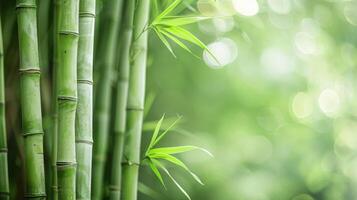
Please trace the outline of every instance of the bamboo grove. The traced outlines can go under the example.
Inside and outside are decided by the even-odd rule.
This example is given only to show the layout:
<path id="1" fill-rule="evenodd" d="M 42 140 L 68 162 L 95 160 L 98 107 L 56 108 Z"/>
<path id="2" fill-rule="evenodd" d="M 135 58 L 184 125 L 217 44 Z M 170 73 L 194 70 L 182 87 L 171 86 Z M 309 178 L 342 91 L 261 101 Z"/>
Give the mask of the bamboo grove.
<path id="1" fill-rule="evenodd" d="M 202 184 L 201 180 L 180 160 L 173 155 L 194 150 L 200 150 L 211 155 L 207 150 L 194 146 L 157 147 L 162 139 L 181 120 L 180 116 L 172 123 L 166 121 L 164 116 L 151 127 L 152 137 L 147 147 L 142 144 L 142 133 L 146 114 L 150 108 L 150 98 L 145 100 L 147 57 L 149 49 L 148 37 L 157 37 L 175 57 L 172 43 L 195 56 L 197 55 L 187 44 L 208 50 L 204 44 L 183 26 L 207 19 L 194 13 L 180 16 L 179 14 L 194 2 L 177 0 L 166 1 L 154 0 L 24 0 L 11 1 L 0 0 L 0 168 L 0 199 L 52 199 L 56 200 L 87 199 L 136 200 L 141 186 L 139 168 L 149 168 L 161 184 L 165 186 L 163 173 L 167 176 L 183 195 L 190 199 L 189 195 L 168 170 L 165 163 L 170 163 L 184 170 L 198 182 Z M 12 141 L 11 151 L 8 145 L 8 141 Z"/>

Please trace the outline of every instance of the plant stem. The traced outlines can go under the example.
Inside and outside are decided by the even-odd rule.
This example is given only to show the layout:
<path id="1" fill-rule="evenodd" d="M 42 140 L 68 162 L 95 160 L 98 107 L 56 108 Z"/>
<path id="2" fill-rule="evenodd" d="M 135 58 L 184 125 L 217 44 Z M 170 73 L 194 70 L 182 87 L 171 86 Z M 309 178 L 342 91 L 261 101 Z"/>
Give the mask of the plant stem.
<path id="1" fill-rule="evenodd" d="M 105 30 L 101 36 L 104 40 L 99 42 L 98 52 L 99 54 L 98 59 L 96 64 L 97 72 L 99 72 L 99 78 L 95 89 L 97 98 L 95 100 L 95 111 L 96 115 L 94 117 L 94 148 L 93 165 L 92 200 L 98 200 L 102 198 L 102 191 L 103 187 L 105 166 L 107 155 L 109 128 L 111 97 L 113 70 L 115 64 L 116 44 L 116 38 L 118 38 L 119 27 L 121 15 L 122 0 L 111 0 L 105 2 L 104 5 L 102 19 L 103 21 L 101 29 Z"/>
<path id="2" fill-rule="evenodd" d="M 79 31 L 78 56 L 78 67 L 77 71 L 78 75 L 77 83 L 78 93 L 78 101 L 76 117 L 76 152 L 78 165 L 77 166 L 77 181 L 76 185 L 77 187 L 76 198 L 83 200 L 91 200 L 91 179 L 92 157 L 92 146 L 93 142 L 92 135 L 92 121 L 93 115 L 92 108 L 93 80 L 92 76 L 93 64 L 94 28 L 95 22 L 95 12 L 96 0 L 80 0 L 79 15 Z"/>
<path id="3" fill-rule="evenodd" d="M 128 92 L 128 84 L 130 67 L 130 49 L 132 38 L 132 30 L 134 14 L 135 5 L 135 1 L 126 1 L 125 3 L 124 16 L 122 21 L 121 36 L 119 52 L 120 52 L 119 58 L 118 75 L 115 86 L 116 93 L 116 97 L 114 119 L 114 142 L 112 162 L 111 170 L 110 191 L 109 195 L 111 200 L 120 200 L 120 195 L 121 185 L 122 169 L 121 165 L 123 152 L 124 142 L 124 138 L 126 118 L 126 111 Z"/>
<path id="4" fill-rule="evenodd" d="M 43 150 L 43 133 L 41 109 L 40 80 L 40 74 L 38 48 L 37 33 L 36 4 L 36 0 L 17 0 L 17 10 L 18 27 L 19 37 L 20 61 L 21 108 L 22 110 L 22 129 L 24 138 L 25 154 L 26 175 L 25 198 L 38 199 L 45 199 L 46 195 L 45 190 L 44 161 Z"/>
<path id="5" fill-rule="evenodd" d="M 150 0 L 140 0 L 136 6 L 133 29 L 133 41 L 131 49 L 131 61 L 129 83 L 129 88 L 127 110 L 127 123 L 125 139 L 126 143 L 124 151 L 124 159 L 126 159 L 123 163 L 123 172 L 122 195 L 122 200 L 137 200 L 137 195 L 138 177 L 140 161 L 140 149 L 143 115 L 145 90 L 146 70 L 148 33 L 146 30 L 143 34 L 142 32 L 147 26 L 149 19 L 149 12 Z"/>
<path id="6" fill-rule="evenodd" d="M 58 197 L 60 200 L 67 199 L 76 199 L 76 163 L 75 140 L 75 119 L 77 103 L 77 61 L 78 39 L 79 2 L 79 0 L 59 0 L 58 17 L 58 28 L 57 32 L 58 36 L 57 51 L 56 53 L 58 57 L 57 63 L 58 65 L 57 87 L 58 115 L 58 136 L 57 140 L 58 144 L 57 161 L 58 189 Z"/>
<path id="7" fill-rule="evenodd" d="M 54 6 L 54 21 L 53 19 L 54 27 L 54 33 L 53 37 L 54 43 L 53 58 L 53 62 L 54 68 L 52 74 L 52 84 L 53 82 L 52 91 L 52 138 L 51 163 L 52 170 L 51 177 L 51 194 L 50 199 L 53 200 L 57 200 L 58 198 L 58 187 L 57 164 L 57 159 L 58 141 L 57 143 L 58 135 L 58 108 L 57 104 L 58 104 L 57 98 L 58 84 L 58 52 L 57 54 L 58 38 L 59 38 L 57 32 L 58 32 L 59 18 L 58 14 L 60 3 L 59 5 L 59 0 L 53 0 Z"/>
<path id="8" fill-rule="evenodd" d="M 1 18 L 0 21 L 0 177 L 2 177 L 2 181 L 0 181 L 0 199 L 5 200 L 9 200 L 10 198 L 9 184 L 8 169 L 8 160 L 7 162 L 8 157 L 7 150 L 8 152 L 7 143 L 6 131 L 5 114 L 5 95 L 4 74 L 4 62 L 3 57 L 4 59 L 3 42 L 2 37 Z"/>

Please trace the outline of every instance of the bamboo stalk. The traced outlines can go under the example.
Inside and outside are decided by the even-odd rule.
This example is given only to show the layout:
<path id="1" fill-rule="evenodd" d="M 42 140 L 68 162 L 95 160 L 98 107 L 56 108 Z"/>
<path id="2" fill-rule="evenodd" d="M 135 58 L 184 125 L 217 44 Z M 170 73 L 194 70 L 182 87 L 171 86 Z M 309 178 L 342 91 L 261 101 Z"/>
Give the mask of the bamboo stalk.
<path id="1" fill-rule="evenodd" d="M 21 94 L 22 124 L 22 129 L 24 138 L 25 154 L 26 176 L 25 198 L 40 199 L 45 199 L 46 195 L 45 188 L 44 161 L 43 156 L 43 134 L 41 110 L 40 77 L 39 58 L 38 54 L 37 31 L 36 6 L 36 0 L 18 0 L 16 4 L 19 36 L 20 58 L 20 76 Z"/>
<path id="2" fill-rule="evenodd" d="M 110 1 L 106 1 L 104 6 L 102 19 L 103 21 L 101 29 L 106 31 L 101 36 L 104 40 L 98 43 L 99 58 L 96 63 L 97 72 L 99 72 L 99 78 L 95 89 L 97 98 L 95 100 L 95 111 L 96 115 L 94 115 L 94 147 L 92 181 L 92 200 L 98 200 L 102 198 L 102 193 L 104 178 L 104 174 L 107 155 L 109 128 L 110 111 L 112 86 L 113 71 L 115 63 L 116 45 L 116 39 L 118 35 L 121 15 L 122 0 L 112 0 Z"/>
<path id="3" fill-rule="evenodd" d="M 77 187 L 76 198 L 83 200 L 91 200 L 91 185 L 92 151 L 92 146 L 93 142 L 92 135 L 92 122 L 93 114 L 92 110 L 93 80 L 92 74 L 93 66 L 93 54 L 94 36 L 95 12 L 96 0 L 80 0 L 79 15 L 79 32 L 78 57 L 78 67 L 77 71 L 78 75 L 77 83 L 78 93 L 78 101 L 76 117 L 76 152 L 78 165 L 77 168 L 77 181 L 76 185 Z"/>
<path id="4" fill-rule="evenodd" d="M 119 200 L 120 196 L 122 173 L 122 169 L 121 165 L 123 152 L 124 142 L 124 138 L 126 118 L 126 110 L 128 91 L 128 87 L 130 59 L 130 49 L 132 38 L 132 30 L 134 14 L 135 5 L 135 1 L 126 1 L 125 3 L 124 16 L 122 21 L 121 36 L 119 52 L 120 52 L 119 59 L 118 73 L 116 82 L 115 87 L 116 93 L 116 97 L 114 117 L 114 143 L 112 159 L 111 174 L 109 194 L 111 200 Z"/>
<path id="5" fill-rule="evenodd" d="M 146 30 L 149 19 L 149 12 L 150 0 L 142 0 L 137 3 L 134 20 L 133 29 L 133 41 L 131 49 L 131 59 L 132 63 L 130 67 L 129 88 L 127 108 L 127 123 L 125 139 L 126 143 L 124 150 L 124 158 L 126 159 L 123 163 L 122 200 L 136 200 L 137 198 L 138 177 L 140 161 L 140 150 L 143 116 L 145 89 L 146 72 L 147 50 L 148 34 Z"/>
<path id="6" fill-rule="evenodd" d="M 53 0 L 54 6 L 54 17 L 53 21 L 54 25 L 53 36 L 54 43 L 53 54 L 53 60 L 54 68 L 52 72 L 52 84 L 53 82 L 52 91 L 52 128 L 52 137 L 51 164 L 52 168 L 51 181 L 51 200 L 58 200 L 58 187 L 57 164 L 57 159 L 58 141 L 57 143 L 58 135 L 58 102 L 57 98 L 58 84 L 58 57 L 59 57 L 57 49 L 58 47 L 58 41 L 59 37 L 57 33 L 58 32 L 59 18 L 59 9 L 60 5 L 59 0 Z"/>
<path id="7" fill-rule="evenodd" d="M 57 70 L 58 74 L 57 87 L 58 124 L 57 153 L 57 165 L 58 187 L 58 199 L 76 199 L 76 163 L 75 140 L 75 119 L 77 103 L 77 61 L 78 39 L 79 2 L 79 0 L 59 0 L 58 17 L 58 28 L 57 32 L 58 36 L 57 50 L 56 52 L 58 60 L 57 61 L 58 66 Z"/>
<path id="8" fill-rule="evenodd" d="M 21 88 L 20 92 L 21 96 L 22 122 L 22 129 L 24 138 L 25 154 L 25 169 L 26 173 L 25 198 L 38 199 L 45 199 L 46 195 L 45 190 L 44 161 L 43 150 L 43 133 L 41 109 L 40 80 L 40 74 L 38 48 L 37 33 L 36 4 L 36 0 L 17 0 L 17 10 L 18 27 L 19 37 L 20 61 L 20 82 Z"/>
<path id="9" fill-rule="evenodd" d="M 47 195 L 49 196 L 51 190 L 52 174 L 51 159 L 52 161 L 51 154 L 52 130 L 51 108 L 51 94 L 49 66 L 49 42 L 48 38 L 50 13 L 51 0 L 45 1 L 38 1 L 38 11 L 37 20 L 41 22 L 38 25 L 38 34 L 40 39 L 39 42 L 39 58 L 41 73 L 41 99 L 43 111 L 43 124 L 45 133 L 44 138 L 44 153 L 45 171 L 45 175 L 46 187 Z"/>
<path id="10" fill-rule="evenodd" d="M 2 33 L 1 18 L 0 20 L 0 177 L 2 177 L 2 181 L 0 181 L 0 199 L 5 200 L 9 200 L 10 198 L 9 184 L 8 169 L 8 154 L 6 130 L 5 115 L 5 94 L 4 73 L 4 59 L 3 61 L 4 55 L 3 46 Z"/>

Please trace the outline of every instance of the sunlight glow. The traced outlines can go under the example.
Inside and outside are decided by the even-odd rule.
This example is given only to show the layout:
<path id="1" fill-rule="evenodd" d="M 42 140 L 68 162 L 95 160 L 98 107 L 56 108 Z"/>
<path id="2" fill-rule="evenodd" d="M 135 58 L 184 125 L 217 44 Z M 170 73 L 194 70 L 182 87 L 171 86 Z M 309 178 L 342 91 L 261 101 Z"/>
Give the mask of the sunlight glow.
<path id="1" fill-rule="evenodd" d="M 318 100 L 319 106 L 323 113 L 330 117 L 334 116 L 338 111 L 340 107 L 340 98 L 336 91 L 332 89 L 326 89 L 321 92 L 321 93 Z"/>
<path id="2" fill-rule="evenodd" d="M 289 13 L 291 8 L 291 4 L 290 0 L 268 0 L 268 4 L 271 9 L 275 12 L 279 14 L 287 14 Z"/>
<path id="3" fill-rule="evenodd" d="M 318 45 L 316 41 L 316 38 L 311 34 L 307 32 L 300 32 L 295 35 L 295 44 L 298 50 L 304 54 L 316 54 L 318 51 Z"/>
<path id="4" fill-rule="evenodd" d="M 280 76 L 286 75 L 292 72 L 293 68 L 291 60 L 292 60 L 284 51 L 278 48 L 269 48 L 264 50 L 260 58 L 262 66 L 264 67 L 266 73 L 273 77 L 280 78 L 282 77 Z"/>
<path id="5" fill-rule="evenodd" d="M 256 15 L 259 11 L 259 6 L 256 0 L 233 0 L 233 5 L 235 10 L 240 14 L 246 16 L 252 16 Z"/>
<path id="6" fill-rule="evenodd" d="M 236 59 L 237 55 L 237 47 L 234 41 L 228 38 L 222 38 L 212 43 L 207 46 L 210 51 L 215 57 L 215 59 L 206 49 L 203 53 L 203 59 L 208 66 L 215 69 L 222 68 L 222 67 L 231 63 Z"/>
<path id="7" fill-rule="evenodd" d="M 311 99 L 310 99 L 309 95 L 303 92 L 298 92 L 293 99 L 292 106 L 292 110 L 294 114 L 297 118 L 305 118 L 310 116 L 313 108 Z"/>

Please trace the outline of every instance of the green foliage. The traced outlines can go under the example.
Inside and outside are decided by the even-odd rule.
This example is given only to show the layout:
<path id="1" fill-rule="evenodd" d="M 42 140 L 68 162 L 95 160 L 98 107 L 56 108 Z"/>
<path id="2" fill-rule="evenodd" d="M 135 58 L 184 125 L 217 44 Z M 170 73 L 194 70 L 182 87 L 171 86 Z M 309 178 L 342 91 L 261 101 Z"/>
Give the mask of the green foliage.
<path id="1" fill-rule="evenodd" d="M 145 153 L 145 160 L 155 175 L 159 180 L 164 187 L 166 188 L 163 178 L 159 170 L 160 169 L 165 172 L 168 176 L 185 196 L 189 199 L 191 199 L 187 192 L 183 188 L 175 179 L 168 170 L 163 164 L 162 162 L 165 161 L 175 165 L 183 169 L 193 177 L 199 184 L 203 185 L 203 183 L 198 176 L 189 169 L 186 164 L 179 159 L 172 155 L 188 152 L 195 150 L 200 150 L 205 153 L 213 157 L 213 156 L 210 152 L 203 148 L 195 146 L 185 146 L 163 147 L 155 147 L 176 124 L 181 120 L 181 116 L 176 119 L 169 127 L 160 134 L 159 133 L 164 120 L 164 114 L 161 119 L 158 121 L 147 149 Z"/>
<path id="2" fill-rule="evenodd" d="M 179 4 L 182 3 L 182 0 L 175 0 L 163 11 L 154 18 L 152 22 L 149 26 L 149 28 L 153 29 L 159 38 L 175 58 L 176 56 L 168 40 L 168 39 L 175 43 L 188 52 L 198 58 L 199 58 L 188 46 L 181 41 L 182 40 L 195 45 L 199 47 L 204 50 L 210 52 L 206 45 L 199 39 L 194 35 L 186 29 L 181 26 L 196 23 L 203 20 L 209 19 L 208 17 L 196 16 L 169 16 Z M 157 1 L 154 1 L 154 13 L 158 13 L 158 9 Z M 214 56 L 210 53 L 213 58 Z"/>

